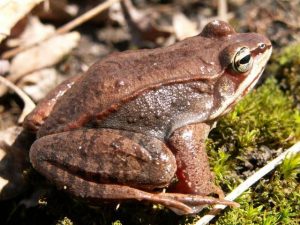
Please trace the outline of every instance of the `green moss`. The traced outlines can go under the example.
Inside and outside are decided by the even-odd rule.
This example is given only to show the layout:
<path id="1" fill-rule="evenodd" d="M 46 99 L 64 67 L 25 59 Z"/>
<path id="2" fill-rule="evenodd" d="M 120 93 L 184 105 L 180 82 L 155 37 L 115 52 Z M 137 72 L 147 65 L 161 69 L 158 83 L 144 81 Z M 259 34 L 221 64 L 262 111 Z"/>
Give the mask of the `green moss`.
<path id="1" fill-rule="evenodd" d="M 300 140 L 300 118 L 299 110 L 293 108 L 293 100 L 281 91 L 274 78 L 269 78 L 261 87 L 251 93 L 235 107 L 234 111 L 229 114 L 220 120 L 216 128 L 211 132 L 210 137 L 207 143 L 207 148 L 210 155 L 213 168 L 218 184 L 222 183 L 222 188 L 227 191 L 231 190 L 235 186 L 239 183 L 240 177 L 245 172 L 262 166 L 270 159 L 277 154 L 275 149 L 288 147 L 297 140 Z"/>
<path id="2" fill-rule="evenodd" d="M 276 80 L 272 77 L 267 80 L 261 87 L 251 93 L 241 102 L 236 106 L 235 110 L 220 120 L 216 128 L 211 132 L 210 137 L 207 143 L 207 148 L 217 180 L 217 181 L 227 193 L 241 182 L 241 178 L 245 179 L 249 175 L 249 171 L 254 170 L 263 165 L 280 153 L 275 149 L 286 148 L 300 139 L 300 133 L 299 110 L 295 109 L 292 98 L 287 95 L 280 88 Z M 237 201 L 241 204 L 240 208 L 226 210 L 220 217 L 215 220 L 215 224 L 300 224 L 300 187 L 299 183 L 300 179 L 300 154 L 285 159 L 283 163 L 276 171 L 261 179 L 259 183 L 242 195 Z M 266 157 L 263 156 L 268 153 Z"/>
<path id="3" fill-rule="evenodd" d="M 293 180 L 297 179 L 297 178 L 300 173 L 300 154 L 294 154 L 296 155 L 291 155 L 287 157 L 286 158 L 280 166 L 279 169 L 284 179 L 289 180 Z"/>
<path id="4" fill-rule="evenodd" d="M 300 43 L 296 43 L 285 48 L 279 53 L 273 54 L 272 59 L 272 63 L 268 69 L 271 73 L 275 75 L 278 80 L 279 80 L 281 88 L 287 92 L 294 97 L 295 104 L 300 108 Z"/>
<path id="5" fill-rule="evenodd" d="M 58 225 L 73 225 L 73 223 L 68 217 L 64 217 L 63 219 L 58 221 L 57 224 Z"/>
<path id="6" fill-rule="evenodd" d="M 245 97 L 245 99 L 236 106 L 235 110 L 219 121 L 217 128 L 210 133 L 211 140 L 208 141 L 208 149 L 214 159 L 214 169 L 217 175 L 220 171 L 228 171 L 228 154 L 231 158 L 235 157 L 235 162 L 242 161 L 247 162 L 252 155 L 253 158 L 252 152 L 258 151 L 261 146 L 268 146 L 268 148 L 276 149 L 282 147 L 286 147 L 300 139 L 300 117 L 299 110 L 293 109 L 293 100 L 282 92 L 278 86 L 274 78 L 269 78 L 265 84 Z M 216 149 L 219 149 L 216 154 L 215 151 Z"/>
<path id="7" fill-rule="evenodd" d="M 119 220 L 117 220 L 113 222 L 112 225 L 122 225 L 121 221 Z"/>
<path id="8" fill-rule="evenodd" d="M 298 182 L 293 182 L 282 180 L 280 173 L 277 170 L 270 178 L 261 180 L 257 186 L 241 196 L 237 201 L 241 204 L 240 208 L 228 210 L 215 222 L 219 225 L 228 224 L 273 224 L 271 225 L 280 224 L 299 224 L 300 220 L 299 209 L 300 211 L 300 190 Z"/>
<path id="9" fill-rule="evenodd" d="M 299 127 L 300 123 L 300 115 L 298 110 L 293 109 L 293 101 L 280 90 L 274 78 L 269 78 L 265 84 L 255 91 L 246 96 L 244 100 L 238 104 L 233 112 L 232 112 L 219 122 L 217 131 L 212 134 L 217 139 L 217 145 L 219 146 L 226 142 L 226 149 L 233 151 L 243 148 L 249 150 L 254 149 L 261 145 L 266 145 L 272 148 L 276 148 L 286 146 L 300 138 L 300 131 Z"/>

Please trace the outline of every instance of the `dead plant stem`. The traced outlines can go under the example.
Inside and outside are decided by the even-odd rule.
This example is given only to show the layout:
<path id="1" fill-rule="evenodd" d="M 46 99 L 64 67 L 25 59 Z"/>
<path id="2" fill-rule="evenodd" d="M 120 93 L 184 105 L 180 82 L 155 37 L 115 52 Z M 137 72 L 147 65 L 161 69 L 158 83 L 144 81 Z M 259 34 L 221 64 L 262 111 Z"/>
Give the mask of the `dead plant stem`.
<path id="1" fill-rule="evenodd" d="M 22 123 L 25 117 L 35 108 L 35 104 L 28 95 L 24 92 L 18 87 L 10 81 L 5 78 L 1 76 L 0 77 L 0 83 L 1 83 L 7 87 L 11 89 L 22 99 L 24 103 L 24 107 L 22 112 L 18 120 L 19 123 Z"/>

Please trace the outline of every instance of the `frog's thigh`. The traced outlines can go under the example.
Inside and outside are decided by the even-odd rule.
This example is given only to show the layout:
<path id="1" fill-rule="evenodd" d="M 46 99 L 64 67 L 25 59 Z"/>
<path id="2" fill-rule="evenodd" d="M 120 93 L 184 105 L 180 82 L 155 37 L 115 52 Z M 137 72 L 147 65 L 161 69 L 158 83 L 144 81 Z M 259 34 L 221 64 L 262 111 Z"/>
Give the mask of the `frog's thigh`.
<path id="1" fill-rule="evenodd" d="M 38 171 L 54 182 L 60 187 L 70 186 L 76 177 L 80 178 L 85 185 L 75 187 L 79 189 L 87 185 L 90 186 L 89 181 L 94 182 L 95 185 L 103 183 L 108 184 L 120 184 L 143 189 L 151 189 L 168 186 L 176 171 L 176 163 L 175 158 L 171 152 L 164 143 L 157 139 L 140 134 L 126 131 L 121 131 L 109 129 L 103 129 L 99 130 L 93 129 L 72 131 L 46 136 L 39 139 L 32 145 L 30 152 L 30 158 L 33 165 Z"/>
<path id="2" fill-rule="evenodd" d="M 23 124 L 23 127 L 29 130 L 37 131 L 42 124 L 43 124 L 45 119 L 48 117 L 56 103 L 58 99 L 59 99 L 72 87 L 74 83 L 76 83 L 80 76 L 73 76 L 63 82 L 47 94 L 47 96 L 40 101 L 37 106 L 26 118 Z"/>

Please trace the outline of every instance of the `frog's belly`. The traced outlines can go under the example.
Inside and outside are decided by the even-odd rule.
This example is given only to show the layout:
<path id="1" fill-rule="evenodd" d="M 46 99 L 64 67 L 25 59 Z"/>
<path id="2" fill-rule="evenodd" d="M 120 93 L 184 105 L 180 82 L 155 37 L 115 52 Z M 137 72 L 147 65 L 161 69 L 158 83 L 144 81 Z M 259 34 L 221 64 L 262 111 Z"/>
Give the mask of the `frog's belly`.
<path id="1" fill-rule="evenodd" d="M 145 134 L 153 136 L 162 140 L 170 135 L 174 130 L 187 124 L 205 121 L 208 117 L 213 107 L 213 96 L 208 85 L 204 83 L 191 83 L 189 84 L 180 84 L 165 86 L 158 89 L 149 91 L 137 98 L 129 102 L 103 120 L 99 121 L 94 121 L 90 123 L 91 126 L 127 130 Z"/>

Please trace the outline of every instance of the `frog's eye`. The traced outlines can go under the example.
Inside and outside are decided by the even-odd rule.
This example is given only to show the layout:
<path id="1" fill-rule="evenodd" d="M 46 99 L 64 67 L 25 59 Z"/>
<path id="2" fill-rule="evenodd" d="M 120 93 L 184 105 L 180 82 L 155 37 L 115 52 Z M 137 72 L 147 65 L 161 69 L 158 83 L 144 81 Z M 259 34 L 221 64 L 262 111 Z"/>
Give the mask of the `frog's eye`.
<path id="1" fill-rule="evenodd" d="M 251 55 L 250 49 L 246 47 L 241 47 L 243 48 L 239 48 L 235 55 L 234 55 L 232 63 L 233 69 L 235 71 L 240 73 L 244 73 L 248 71 L 251 67 L 253 63 L 253 59 Z"/>

